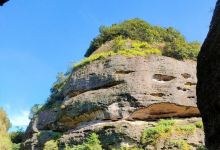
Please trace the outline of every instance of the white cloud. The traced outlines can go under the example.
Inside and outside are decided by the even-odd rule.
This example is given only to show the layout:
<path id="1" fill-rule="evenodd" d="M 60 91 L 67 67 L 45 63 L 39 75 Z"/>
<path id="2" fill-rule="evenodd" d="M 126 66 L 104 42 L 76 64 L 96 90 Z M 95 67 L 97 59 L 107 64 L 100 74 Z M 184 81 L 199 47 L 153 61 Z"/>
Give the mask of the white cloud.
<path id="1" fill-rule="evenodd" d="M 10 117 L 10 120 L 12 124 L 12 126 L 27 126 L 28 125 L 30 121 L 28 117 L 29 115 L 29 111 L 23 111 L 20 113 Z"/>

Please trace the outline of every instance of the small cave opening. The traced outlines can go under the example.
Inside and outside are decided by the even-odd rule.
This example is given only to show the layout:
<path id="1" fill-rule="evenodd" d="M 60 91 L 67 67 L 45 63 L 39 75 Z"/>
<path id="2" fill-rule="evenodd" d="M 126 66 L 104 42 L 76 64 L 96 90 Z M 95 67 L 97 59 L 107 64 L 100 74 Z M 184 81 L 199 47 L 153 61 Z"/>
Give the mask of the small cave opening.
<path id="1" fill-rule="evenodd" d="M 159 74 L 154 74 L 153 76 L 153 80 L 154 79 L 158 81 L 170 81 L 176 78 L 177 77 L 167 75 Z"/>

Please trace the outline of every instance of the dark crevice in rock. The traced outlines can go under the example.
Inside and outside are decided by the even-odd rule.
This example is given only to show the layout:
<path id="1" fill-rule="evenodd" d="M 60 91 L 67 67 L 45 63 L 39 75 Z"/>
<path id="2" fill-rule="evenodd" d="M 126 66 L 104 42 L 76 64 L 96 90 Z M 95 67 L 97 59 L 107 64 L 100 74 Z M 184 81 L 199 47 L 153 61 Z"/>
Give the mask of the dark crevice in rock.
<path id="1" fill-rule="evenodd" d="M 95 76 L 97 74 L 93 73 L 90 73 L 89 76 Z"/>
<path id="2" fill-rule="evenodd" d="M 156 97 L 162 97 L 166 95 L 163 93 L 152 93 L 149 95 Z"/>
<path id="3" fill-rule="evenodd" d="M 185 92 L 186 91 L 191 90 L 187 88 L 177 87 L 177 89 Z"/>
<path id="4" fill-rule="evenodd" d="M 141 107 L 140 101 L 139 103 L 138 100 L 130 94 L 129 93 L 125 93 L 123 94 L 118 95 L 120 96 L 120 101 L 128 101 L 129 102 L 131 107 Z"/>
<path id="5" fill-rule="evenodd" d="M 189 96 L 186 98 L 193 99 L 196 97 L 194 96 Z"/>
<path id="6" fill-rule="evenodd" d="M 71 91 L 69 95 L 68 93 L 69 98 L 74 97 L 78 95 L 82 94 L 89 91 L 93 91 L 102 89 L 106 89 L 111 88 L 118 85 L 125 83 L 124 81 L 113 81 L 115 82 L 108 83 L 99 87 L 92 88 L 88 90 L 83 90 L 76 92 L 72 92 L 71 94 Z"/>
<path id="7" fill-rule="evenodd" d="M 176 78 L 177 77 L 166 75 L 158 74 L 154 74 L 153 76 L 153 80 L 154 79 L 158 81 L 170 81 Z"/>
<path id="8" fill-rule="evenodd" d="M 123 74 L 121 75 L 125 74 L 129 74 L 134 72 L 136 71 L 129 70 L 125 71 L 127 70 L 119 70 L 121 71 L 116 71 L 115 74 Z"/>
<path id="9" fill-rule="evenodd" d="M 184 74 L 180 74 L 186 79 L 187 79 L 191 77 L 191 75 L 187 73 L 182 73 Z"/>

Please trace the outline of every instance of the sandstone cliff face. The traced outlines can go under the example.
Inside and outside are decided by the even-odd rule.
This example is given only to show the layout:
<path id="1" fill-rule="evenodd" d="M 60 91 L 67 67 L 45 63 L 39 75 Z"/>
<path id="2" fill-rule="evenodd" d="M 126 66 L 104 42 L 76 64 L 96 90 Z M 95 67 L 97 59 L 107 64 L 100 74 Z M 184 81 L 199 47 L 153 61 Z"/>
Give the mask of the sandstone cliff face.
<path id="1" fill-rule="evenodd" d="M 122 143 L 129 143 L 135 145 L 140 145 L 143 130 L 152 126 L 150 121 L 165 118 L 198 117 L 200 114 L 196 106 L 196 96 L 195 89 L 197 81 L 196 76 L 196 61 L 179 61 L 172 58 L 161 56 L 156 56 L 152 55 L 148 57 L 128 57 L 116 55 L 105 59 L 97 60 L 78 68 L 73 72 L 62 93 L 64 98 L 59 104 L 54 106 L 39 113 L 38 117 L 32 120 L 26 132 L 26 138 L 23 144 L 23 149 L 42 149 L 43 144 L 48 140 L 52 138 L 54 133 L 60 132 L 62 136 L 59 140 L 60 148 L 66 143 L 77 144 L 81 143 L 91 132 L 95 132 L 100 135 L 103 144 L 105 149 L 109 149 Z M 198 146 L 202 144 L 202 137 L 193 144 Z M 202 130 L 195 133 L 202 135 Z M 42 131 L 44 136 L 39 136 Z M 156 149 L 166 146 L 162 143 L 161 147 Z M 105 136 L 108 130 L 109 135 Z M 186 120 L 185 124 L 190 123 Z M 183 137 L 189 139 L 190 137 Z"/>

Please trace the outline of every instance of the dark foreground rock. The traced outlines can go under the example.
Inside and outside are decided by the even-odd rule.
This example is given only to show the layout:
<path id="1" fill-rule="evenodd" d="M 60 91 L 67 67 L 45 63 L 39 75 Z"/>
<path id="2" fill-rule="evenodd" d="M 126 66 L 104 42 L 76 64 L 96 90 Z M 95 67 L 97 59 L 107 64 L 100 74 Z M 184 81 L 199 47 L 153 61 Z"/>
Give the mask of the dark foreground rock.
<path id="1" fill-rule="evenodd" d="M 209 32 L 198 57 L 198 64 L 197 71 L 198 81 L 197 90 L 198 104 L 198 108 L 200 109 L 204 124 L 205 128 L 206 142 L 207 147 L 211 150 L 220 150 L 220 128 L 219 130 L 220 122 L 220 67 L 220 0 L 218 0 L 216 6 L 210 27 Z"/>
<path id="2" fill-rule="evenodd" d="M 0 6 L 1 6 L 8 1 L 10 0 L 0 0 Z"/>

